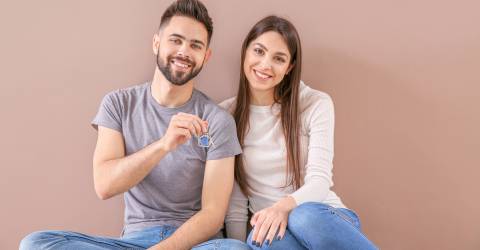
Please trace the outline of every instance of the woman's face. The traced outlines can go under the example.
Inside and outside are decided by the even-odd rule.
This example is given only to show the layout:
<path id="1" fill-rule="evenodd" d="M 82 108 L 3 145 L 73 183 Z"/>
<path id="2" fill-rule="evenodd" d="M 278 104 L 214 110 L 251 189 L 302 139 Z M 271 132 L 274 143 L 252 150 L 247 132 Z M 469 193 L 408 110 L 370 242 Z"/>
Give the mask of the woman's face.
<path id="1" fill-rule="evenodd" d="M 274 31 L 270 31 L 264 33 L 255 39 L 251 41 L 246 50 L 243 69 L 252 91 L 273 91 L 275 86 L 280 83 L 284 77 L 291 69 L 290 63 L 291 57 L 288 47 L 282 36 L 278 33 Z"/>

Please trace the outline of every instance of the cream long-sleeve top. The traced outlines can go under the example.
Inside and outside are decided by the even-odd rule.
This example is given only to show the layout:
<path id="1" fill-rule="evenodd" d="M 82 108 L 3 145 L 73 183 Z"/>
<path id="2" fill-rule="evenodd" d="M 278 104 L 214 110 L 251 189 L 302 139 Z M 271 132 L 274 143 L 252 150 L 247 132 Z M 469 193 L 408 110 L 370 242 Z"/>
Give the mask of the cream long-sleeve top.
<path id="1" fill-rule="evenodd" d="M 280 104 L 275 104 L 271 106 L 250 106 L 250 127 L 244 139 L 243 155 L 246 178 L 250 188 L 251 194 L 248 198 L 241 192 L 237 182 L 234 186 L 225 222 L 228 237 L 245 240 L 246 236 L 246 228 L 248 217 L 248 208 L 253 213 L 273 205 L 277 201 L 289 195 L 295 199 L 297 205 L 307 202 L 321 202 L 336 207 L 345 207 L 341 200 L 331 189 L 333 185 L 332 176 L 332 166 L 334 151 L 334 108 L 332 100 L 328 94 L 311 88 L 301 81 L 300 86 L 299 106 L 301 127 L 300 145 L 302 173 L 303 182 L 300 188 L 295 190 L 290 186 L 285 187 L 287 183 L 286 168 L 286 145 L 280 117 Z M 223 101 L 220 105 L 232 113 L 235 107 L 235 97 Z"/>

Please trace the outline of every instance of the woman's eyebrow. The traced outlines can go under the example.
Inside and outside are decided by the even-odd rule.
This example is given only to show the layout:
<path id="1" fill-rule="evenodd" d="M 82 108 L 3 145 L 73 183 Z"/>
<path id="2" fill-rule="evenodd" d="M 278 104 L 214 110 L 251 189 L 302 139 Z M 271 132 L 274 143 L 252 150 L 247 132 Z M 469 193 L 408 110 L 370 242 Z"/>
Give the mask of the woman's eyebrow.
<path id="1" fill-rule="evenodd" d="M 268 49 L 262 44 L 258 42 L 257 42 L 253 43 L 253 44 L 258 46 L 265 50 L 266 51 L 268 51 Z M 287 54 L 283 52 L 276 52 L 275 54 L 288 57 L 288 54 Z"/>

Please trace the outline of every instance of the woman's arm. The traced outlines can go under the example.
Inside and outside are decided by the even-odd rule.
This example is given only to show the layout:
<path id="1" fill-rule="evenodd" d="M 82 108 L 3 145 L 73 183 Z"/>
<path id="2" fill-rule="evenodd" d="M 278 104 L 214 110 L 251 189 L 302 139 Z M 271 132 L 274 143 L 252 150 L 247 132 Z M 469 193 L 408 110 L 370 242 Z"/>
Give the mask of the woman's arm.
<path id="1" fill-rule="evenodd" d="M 302 121 L 307 124 L 301 124 L 307 128 L 309 138 L 308 151 L 308 158 L 305 167 L 305 172 L 304 184 L 300 188 L 290 195 L 285 197 L 278 201 L 273 205 L 259 211 L 252 217 L 251 222 L 252 226 L 255 226 L 252 237 L 253 244 L 257 243 L 258 248 L 262 245 L 265 240 L 269 245 L 275 237 L 283 238 L 287 225 L 289 212 L 297 206 L 309 201 L 322 202 L 326 197 L 332 185 L 333 138 L 334 132 L 334 112 L 333 103 L 330 97 L 322 92 L 322 96 L 310 96 L 318 98 L 311 107 L 305 110 L 305 117 Z"/>
<path id="2" fill-rule="evenodd" d="M 334 108 L 332 100 L 327 94 L 323 94 L 315 103 L 316 104 L 307 110 L 308 114 L 305 120 L 309 138 L 307 163 L 305 169 L 304 185 L 290 195 L 295 199 L 297 205 L 301 205 L 302 203 L 311 201 L 316 202 L 323 202 L 328 194 L 333 183 L 332 179 L 332 175 L 334 148 Z"/>
<path id="3" fill-rule="evenodd" d="M 226 227 L 227 237 L 237 239 L 242 241 L 246 241 L 246 236 L 248 216 L 248 200 L 246 196 L 241 192 L 239 185 L 235 181 L 234 185 L 225 221 Z"/>

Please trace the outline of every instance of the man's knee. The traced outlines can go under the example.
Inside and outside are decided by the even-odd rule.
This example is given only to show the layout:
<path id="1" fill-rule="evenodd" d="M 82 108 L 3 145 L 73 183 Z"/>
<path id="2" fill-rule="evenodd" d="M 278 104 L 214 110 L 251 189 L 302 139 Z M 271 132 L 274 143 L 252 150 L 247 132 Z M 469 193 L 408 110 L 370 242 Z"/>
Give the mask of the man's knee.
<path id="1" fill-rule="evenodd" d="M 193 248 L 191 249 L 193 250 L 220 249 L 231 249 L 246 250 L 250 250 L 250 249 L 247 244 L 239 240 L 233 239 L 213 239 L 215 240 L 210 240 L 206 242 L 200 244 Z"/>
<path id="2" fill-rule="evenodd" d="M 60 235 L 55 234 L 54 231 L 38 231 L 30 234 L 23 238 L 20 243 L 19 249 L 21 250 L 42 249 L 44 244 L 58 237 Z"/>
<path id="3" fill-rule="evenodd" d="M 245 243 L 239 240 L 233 239 L 225 239 L 225 249 L 231 249 L 246 250 L 250 250 L 249 246 Z"/>

